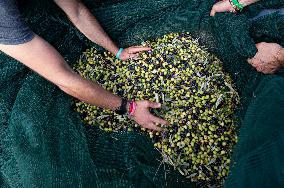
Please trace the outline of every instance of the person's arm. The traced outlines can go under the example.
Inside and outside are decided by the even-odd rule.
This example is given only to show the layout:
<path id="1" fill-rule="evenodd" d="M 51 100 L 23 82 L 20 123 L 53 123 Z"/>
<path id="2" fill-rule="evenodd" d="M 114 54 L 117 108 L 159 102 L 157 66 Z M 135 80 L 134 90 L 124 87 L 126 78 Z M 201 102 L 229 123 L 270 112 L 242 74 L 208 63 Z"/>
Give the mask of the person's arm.
<path id="1" fill-rule="evenodd" d="M 83 4 L 78 0 L 55 0 L 55 2 L 66 14 L 72 23 L 87 37 L 92 41 L 97 44 L 103 47 L 112 53 L 115 54 L 117 53 L 119 49 L 117 46 L 110 38 L 105 32 L 98 22 L 95 18 L 86 7 L 84 4 Z"/>
<path id="2" fill-rule="evenodd" d="M 117 46 L 111 39 L 104 30 L 94 16 L 83 3 L 79 0 L 55 0 L 55 2 L 66 14 L 72 23 L 88 38 L 93 42 L 101 46 L 115 55 L 116 55 L 119 50 Z M 120 57 L 123 61 L 124 60 L 137 57 L 139 52 L 151 50 L 152 49 L 140 46 L 134 46 L 126 49 L 121 53 Z"/>
<path id="3" fill-rule="evenodd" d="M 220 1 L 214 4 L 214 5 L 211 10 L 210 15 L 211 16 L 215 16 L 216 13 L 224 12 L 228 12 L 232 10 L 232 6 L 229 0 L 224 0 L 226 1 Z M 257 2 L 261 0 L 238 0 L 239 3 L 245 7 Z"/>
<path id="4" fill-rule="evenodd" d="M 17 45 L 0 45 L 0 50 L 21 62 L 48 80 L 55 84 L 64 91 L 69 94 L 87 103 L 101 107 L 116 110 L 120 106 L 122 101 L 120 97 L 111 93 L 104 89 L 96 83 L 83 78 L 72 70 L 64 60 L 62 56 L 48 43 L 38 36 L 36 35 L 30 42 Z M 134 114 L 134 118 L 136 122 L 146 128 L 161 130 L 156 124 L 169 124 L 165 121 L 152 115 L 148 110 L 148 108 L 159 108 L 160 104 L 147 101 L 137 101 L 137 108 Z"/>
<path id="5" fill-rule="evenodd" d="M 257 2 L 261 0 L 239 0 L 240 5 L 241 4 L 245 7 Z"/>
<path id="6" fill-rule="evenodd" d="M 42 76 L 55 84 L 67 93 L 73 96 L 90 104 L 99 106 L 105 108 L 116 109 L 120 104 L 120 98 L 108 92 L 95 83 L 85 79 L 83 79 L 71 69 L 60 54 L 50 45 L 45 41 L 38 36 L 36 36 L 30 42 L 18 45 L 0 45 L 0 50 L 4 52 L 17 60 L 21 62 Z"/>

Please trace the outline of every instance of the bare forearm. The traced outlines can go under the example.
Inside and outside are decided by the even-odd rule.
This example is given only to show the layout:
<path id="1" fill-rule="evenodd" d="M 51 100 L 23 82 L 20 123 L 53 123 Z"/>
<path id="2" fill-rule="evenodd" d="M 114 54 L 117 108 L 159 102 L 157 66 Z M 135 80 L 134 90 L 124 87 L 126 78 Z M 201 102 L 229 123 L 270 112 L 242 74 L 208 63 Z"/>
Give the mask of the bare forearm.
<path id="1" fill-rule="evenodd" d="M 93 42 L 103 47 L 112 53 L 115 54 L 117 53 L 119 49 L 116 45 L 106 33 L 99 23 L 89 10 L 87 8 L 84 4 L 77 0 L 71 0 L 67 1 L 61 0 L 56 0 L 55 2 L 60 6 L 67 15 L 72 23 L 88 38 Z"/>
<path id="2" fill-rule="evenodd" d="M 62 56 L 50 45 L 38 36 L 37 35 L 34 39 L 27 43 L 19 45 L 0 45 L 0 50 L 21 62 L 42 76 L 55 84 L 67 93 L 77 98 L 90 104 L 102 107 L 111 109 L 115 109 L 120 106 L 121 98 L 105 90 L 100 86 L 98 84 L 91 81 L 83 78 L 74 72 L 68 65 L 64 60 Z"/>
<path id="3" fill-rule="evenodd" d="M 106 90 L 96 83 L 86 79 L 84 79 L 80 76 L 75 73 L 72 73 L 77 75 L 72 76 L 72 78 L 64 84 L 60 85 L 57 86 L 70 95 L 76 98 L 89 104 L 90 104 L 104 108 L 109 108 L 107 109 L 115 110 L 120 106 L 121 102 L 121 98 L 117 96 Z"/>
<path id="4" fill-rule="evenodd" d="M 106 33 L 95 18 L 86 7 L 82 4 L 80 4 L 79 15 L 77 22 L 74 22 L 74 25 L 87 37 L 92 41 L 97 44 L 103 47 L 112 53 L 115 54 L 118 52 L 118 48 L 111 39 Z"/>
<path id="5" fill-rule="evenodd" d="M 261 0 L 239 0 L 240 3 L 244 6 L 248 6 Z"/>

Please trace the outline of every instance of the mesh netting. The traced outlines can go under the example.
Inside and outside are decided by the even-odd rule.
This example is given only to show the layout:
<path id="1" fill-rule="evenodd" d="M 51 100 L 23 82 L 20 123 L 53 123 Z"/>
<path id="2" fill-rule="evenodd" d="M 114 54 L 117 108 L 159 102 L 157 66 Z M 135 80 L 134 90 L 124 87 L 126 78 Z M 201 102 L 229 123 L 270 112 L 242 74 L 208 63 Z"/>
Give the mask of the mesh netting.
<path id="1" fill-rule="evenodd" d="M 55 86 L 12 59 L 1 53 L 0 62 L 0 120 L 1 124 L 0 133 L 1 154 L 0 161 L 1 170 L 0 177 L 1 187 L 135 187 L 195 187 L 190 182 L 159 161 L 160 154 L 154 149 L 150 140 L 142 135 L 124 132 L 118 133 L 105 133 L 95 128 L 83 126 L 78 114 L 72 110 L 72 98 L 61 91 Z M 93 12 L 110 36 L 122 47 L 140 43 L 146 39 L 160 36 L 170 32 L 190 32 L 193 37 L 200 38 L 200 42 L 210 51 L 216 54 L 224 63 L 224 67 L 233 79 L 241 97 L 241 106 L 237 114 L 240 118 L 240 129 L 239 142 L 234 151 L 234 164 L 224 187 L 284 187 L 283 137 L 284 129 L 283 123 L 284 113 L 284 87 L 283 72 L 272 76 L 263 75 L 258 73 L 246 63 L 245 59 L 254 56 L 256 49 L 254 43 L 260 41 L 277 42 L 284 45 L 284 22 L 279 15 L 274 14 L 252 22 L 248 19 L 264 8 L 284 7 L 284 0 L 269 0 L 258 3 L 244 10 L 242 14 L 223 13 L 211 18 L 209 13 L 214 1 L 186 0 L 115 0 L 99 1 L 91 0 L 85 2 Z M 28 1 L 23 10 L 26 21 L 34 31 L 53 45 L 65 58 L 69 64 L 73 65 L 85 49 L 93 44 L 80 34 L 57 7 L 50 1 Z"/>

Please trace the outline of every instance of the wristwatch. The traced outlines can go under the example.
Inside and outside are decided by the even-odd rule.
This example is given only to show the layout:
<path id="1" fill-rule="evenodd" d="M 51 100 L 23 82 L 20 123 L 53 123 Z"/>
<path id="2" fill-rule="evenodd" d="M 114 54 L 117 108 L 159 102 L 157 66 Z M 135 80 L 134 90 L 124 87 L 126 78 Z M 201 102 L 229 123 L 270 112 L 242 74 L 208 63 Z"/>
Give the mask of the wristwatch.
<path id="1" fill-rule="evenodd" d="M 127 106 L 128 100 L 124 98 L 122 98 L 122 101 L 120 107 L 116 110 L 115 111 L 117 114 L 122 115 L 126 114 L 127 112 Z"/>

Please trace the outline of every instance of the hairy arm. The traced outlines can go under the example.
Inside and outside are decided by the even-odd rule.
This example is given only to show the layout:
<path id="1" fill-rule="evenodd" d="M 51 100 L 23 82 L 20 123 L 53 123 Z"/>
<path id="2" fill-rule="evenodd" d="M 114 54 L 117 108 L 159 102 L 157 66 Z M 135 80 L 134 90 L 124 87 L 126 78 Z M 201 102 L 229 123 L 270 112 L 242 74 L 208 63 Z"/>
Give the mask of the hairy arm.
<path id="1" fill-rule="evenodd" d="M 72 70 L 59 53 L 48 43 L 38 36 L 35 36 L 31 41 L 23 44 L 17 45 L 0 45 L 0 50 L 21 62 L 48 80 L 55 84 L 64 91 L 69 94 L 83 101 L 93 105 L 114 110 L 120 106 L 121 102 L 121 98 L 107 91 L 100 86 L 96 83 L 89 80 L 83 78 Z"/>
<path id="2" fill-rule="evenodd" d="M 0 45 L 0 50 L 21 62 L 48 80 L 55 84 L 65 92 L 87 103 L 100 107 L 115 110 L 120 107 L 122 101 L 120 97 L 111 93 L 104 89 L 96 83 L 83 78 L 74 72 L 64 60 L 62 56 L 48 43 L 38 36 L 36 35 L 32 40 L 26 43 L 17 45 Z M 137 107 L 133 116 L 134 120 L 143 127 L 156 130 L 162 130 L 154 123 L 164 124 L 168 124 L 168 122 L 160 118 L 154 116 L 149 112 L 149 108 L 159 108 L 160 104 L 148 101 L 136 101 Z"/>
<path id="3" fill-rule="evenodd" d="M 72 23 L 88 38 L 93 42 L 103 47 L 112 53 L 115 54 L 117 53 L 119 49 L 117 46 L 106 33 L 100 25 L 98 21 L 96 19 L 83 3 L 82 4 L 80 0 L 55 0 L 55 2 L 66 14 L 69 18 Z"/>
<path id="4" fill-rule="evenodd" d="M 88 38 L 93 42 L 101 46 L 112 53 L 112 54 L 116 55 L 119 49 L 115 43 L 114 43 L 101 26 L 94 16 L 83 3 L 79 0 L 55 0 L 55 2 L 66 14 L 74 25 Z M 127 48 L 123 50 L 120 56 L 120 59 L 125 60 L 138 57 L 139 53 L 143 51 L 147 51 L 151 50 L 151 48 L 140 46 L 133 46 Z"/>

